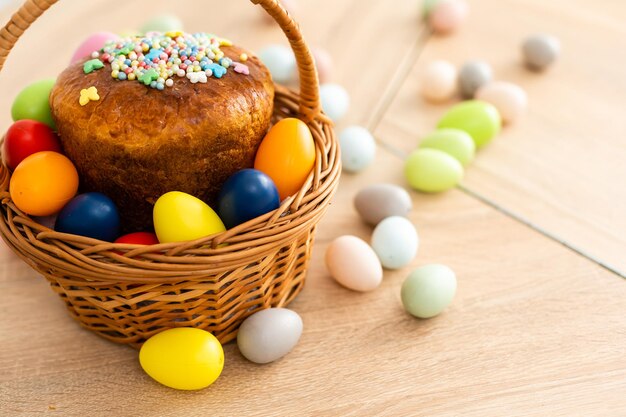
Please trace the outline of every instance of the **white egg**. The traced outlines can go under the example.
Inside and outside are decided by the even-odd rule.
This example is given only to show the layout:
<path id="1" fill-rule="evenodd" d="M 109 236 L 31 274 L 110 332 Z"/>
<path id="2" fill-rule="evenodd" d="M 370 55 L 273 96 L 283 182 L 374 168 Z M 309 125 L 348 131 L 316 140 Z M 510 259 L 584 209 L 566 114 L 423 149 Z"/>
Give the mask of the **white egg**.
<path id="1" fill-rule="evenodd" d="M 355 173 L 360 172 L 372 163 L 375 157 L 376 151 L 376 145 L 375 140 L 371 133 L 366 129 L 360 126 L 351 126 L 344 129 L 340 134 L 340 141 L 342 165 L 344 170 Z"/>
<path id="2" fill-rule="evenodd" d="M 262 364 L 272 362 L 281 358 L 291 351 L 299 341 L 303 328 L 302 318 L 295 312 L 285 308 L 271 308 L 256 312 L 245 320 L 241 325 L 238 331 L 237 340 L 238 347 L 243 356 L 253 362 Z"/>
<path id="3" fill-rule="evenodd" d="M 434 102 L 441 102 L 449 99 L 457 92 L 457 71 L 455 66 L 448 61 L 437 60 L 428 64 L 421 76 L 420 90 L 423 97 Z"/>
<path id="4" fill-rule="evenodd" d="M 399 269 L 409 264 L 416 256 L 419 244 L 419 240 L 417 232 L 413 224 L 407 218 L 400 216 L 392 216 L 381 221 L 376 227 L 373 232 L 371 240 L 372 247 L 379 258 L 384 268 L 391 269 Z"/>
<path id="5" fill-rule="evenodd" d="M 334 122 L 336 122 L 343 118 L 349 109 L 350 101 L 349 95 L 344 88 L 337 84 L 324 84 L 320 86 L 320 97 L 323 110 Z"/>
<path id="6" fill-rule="evenodd" d="M 261 50 L 258 55 L 262 62 L 266 65 L 270 72 L 274 81 L 283 84 L 288 83 L 294 79 L 296 68 L 296 61 L 293 52 L 289 47 L 281 45 L 270 45 Z"/>

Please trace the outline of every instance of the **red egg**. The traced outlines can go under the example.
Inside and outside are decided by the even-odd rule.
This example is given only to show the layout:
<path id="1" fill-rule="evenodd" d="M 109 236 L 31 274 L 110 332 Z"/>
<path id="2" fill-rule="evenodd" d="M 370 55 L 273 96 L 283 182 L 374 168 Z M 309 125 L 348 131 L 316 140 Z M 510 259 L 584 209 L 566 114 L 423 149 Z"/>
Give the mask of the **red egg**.
<path id="1" fill-rule="evenodd" d="M 23 159 L 35 153 L 43 151 L 52 151 L 61 153 L 61 146 L 58 138 L 51 128 L 47 125 L 38 121 L 32 120 L 19 120 L 12 124 L 6 134 L 3 149 L 3 153 L 5 160 L 7 166 L 13 171 Z"/>
<path id="2" fill-rule="evenodd" d="M 135 232 L 120 237 L 113 242 L 116 243 L 133 244 L 142 245 L 149 245 L 158 244 L 159 242 L 156 234 L 148 232 Z"/>

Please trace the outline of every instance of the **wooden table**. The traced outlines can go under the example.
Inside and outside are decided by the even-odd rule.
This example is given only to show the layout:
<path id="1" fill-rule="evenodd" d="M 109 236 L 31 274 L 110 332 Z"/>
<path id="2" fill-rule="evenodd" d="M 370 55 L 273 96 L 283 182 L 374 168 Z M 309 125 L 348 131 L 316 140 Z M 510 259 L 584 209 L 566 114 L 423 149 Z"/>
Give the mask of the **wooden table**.
<path id="1" fill-rule="evenodd" d="M 77 326 L 43 280 L 1 245 L 0 260 L 0 415 L 57 415 L 314 416 L 416 415 L 435 416 L 625 416 L 626 412 L 626 189 L 625 105 L 626 101 L 626 3 L 608 0 L 473 0 L 469 21 L 457 35 L 432 37 L 420 21 L 418 0 L 301 0 L 297 14 L 309 43 L 327 48 L 336 61 L 335 79 L 351 92 L 353 107 L 338 129 L 356 122 L 372 130 L 380 144 L 375 164 L 359 175 L 344 175 L 335 203 L 321 224 L 305 290 L 290 307 L 301 314 L 306 328 L 297 349 L 276 363 L 259 367 L 244 360 L 233 343 L 225 346 L 226 367 L 216 384 L 200 392 L 178 392 L 159 385 L 141 371 L 135 350 L 107 342 Z M 372 181 L 403 184 L 401 159 L 429 132 L 448 105 L 431 105 L 418 97 L 419 71 L 431 59 L 446 59 L 458 64 L 469 58 L 484 58 L 493 65 L 496 78 L 519 83 L 529 94 L 530 110 L 523 120 L 505 130 L 468 168 L 462 187 L 440 195 L 412 194 L 415 206 L 411 216 L 419 231 L 422 246 L 413 264 L 401 271 L 386 271 L 382 288 L 363 295 L 339 287 L 326 273 L 322 260 L 327 243 L 341 234 L 354 234 L 368 240 L 371 229 L 360 222 L 350 203 L 356 191 Z M 0 76 L 0 124 L 8 127 L 11 100 L 28 81 L 60 73 L 81 38 L 96 30 L 128 31 L 151 15 L 172 9 L 166 0 L 121 2 L 63 0 L 32 27 L 18 45 Z M 259 21 L 259 11 L 244 1 L 187 0 L 175 9 L 191 31 L 212 30 L 252 49 L 283 40 L 280 31 Z M 435 319 L 417 320 L 403 312 L 398 288 L 412 267 L 434 262 L 446 263 L 457 272 L 459 289 L 451 308 Z M 520 65 L 519 44 L 525 35 L 539 31 L 552 32 L 563 41 L 563 54 L 557 65 L 545 74 L 530 73 Z M 5 22 L 13 5 L 3 7 L 0 16 Z"/>

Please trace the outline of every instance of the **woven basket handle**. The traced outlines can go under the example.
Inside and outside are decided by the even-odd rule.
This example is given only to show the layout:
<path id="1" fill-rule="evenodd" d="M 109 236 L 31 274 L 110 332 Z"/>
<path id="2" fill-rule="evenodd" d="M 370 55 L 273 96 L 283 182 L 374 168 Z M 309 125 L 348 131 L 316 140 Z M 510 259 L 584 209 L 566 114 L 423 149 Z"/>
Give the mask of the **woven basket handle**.
<path id="1" fill-rule="evenodd" d="M 307 121 L 311 121 L 319 115 L 320 109 L 318 78 L 311 52 L 305 43 L 298 25 L 277 0 L 249 0 L 253 3 L 262 6 L 265 10 L 279 25 L 288 39 L 296 58 L 300 80 L 300 95 L 299 110 L 300 116 Z M 25 30 L 51 6 L 59 0 L 27 0 L 0 31 L 0 72 L 8 55 Z"/>

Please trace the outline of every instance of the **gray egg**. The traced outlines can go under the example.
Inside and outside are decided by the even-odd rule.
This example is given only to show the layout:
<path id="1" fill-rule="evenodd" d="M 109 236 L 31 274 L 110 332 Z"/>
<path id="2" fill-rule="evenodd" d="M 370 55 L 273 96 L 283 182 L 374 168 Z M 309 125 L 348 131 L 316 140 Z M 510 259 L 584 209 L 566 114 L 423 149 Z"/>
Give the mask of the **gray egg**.
<path id="1" fill-rule="evenodd" d="M 543 70 L 552 64 L 558 57 L 560 50 L 560 43 L 558 39 L 552 36 L 544 34 L 537 34 L 529 37 L 525 40 L 522 46 L 522 52 L 525 63 L 530 68 L 534 70 Z"/>
<path id="2" fill-rule="evenodd" d="M 464 98 L 472 98 L 480 87 L 488 83 L 492 78 L 492 70 L 489 64 L 483 61 L 475 60 L 466 62 L 462 67 L 458 75 L 459 89 Z"/>
<path id="3" fill-rule="evenodd" d="M 404 188 L 393 184 L 375 184 L 366 187 L 359 191 L 354 200 L 354 206 L 361 217 L 367 224 L 376 225 L 385 218 L 392 216 L 402 216 L 406 217 L 412 208 L 412 201 L 410 196 Z"/>
<path id="4" fill-rule="evenodd" d="M 244 357 L 253 362 L 261 364 L 272 362 L 281 358 L 291 351 L 299 341 L 303 328 L 302 320 L 296 312 L 285 308 L 271 308 L 256 312 L 245 320 L 240 326 L 237 337 L 238 348 Z"/>

